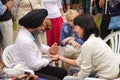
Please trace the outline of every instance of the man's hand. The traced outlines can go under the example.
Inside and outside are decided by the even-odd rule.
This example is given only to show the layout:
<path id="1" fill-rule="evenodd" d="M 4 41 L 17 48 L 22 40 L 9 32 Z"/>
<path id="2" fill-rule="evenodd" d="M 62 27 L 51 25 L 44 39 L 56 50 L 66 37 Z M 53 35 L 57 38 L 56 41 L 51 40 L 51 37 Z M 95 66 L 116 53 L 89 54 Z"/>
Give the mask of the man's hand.
<path id="1" fill-rule="evenodd" d="M 58 47 L 57 43 L 55 43 L 51 46 L 50 51 L 50 53 L 53 55 L 57 54 L 59 50 L 59 45 Z"/>
<path id="2" fill-rule="evenodd" d="M 49 55 L 51 59 L 51 61 L 58 61 L 60 56 L 59 54 L 54 54 L 56 55 Z"/>

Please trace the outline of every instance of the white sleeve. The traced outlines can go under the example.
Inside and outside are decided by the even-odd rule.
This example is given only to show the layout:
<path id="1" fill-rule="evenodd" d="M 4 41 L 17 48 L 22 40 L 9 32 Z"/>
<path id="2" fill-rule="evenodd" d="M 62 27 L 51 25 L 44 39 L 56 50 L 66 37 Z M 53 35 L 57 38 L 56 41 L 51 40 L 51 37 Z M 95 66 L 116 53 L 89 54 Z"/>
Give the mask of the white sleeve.
<path id="1" fill-rule="evenodd" d="M 79 67 L 80 65 L 81 67 L 82 61 L 82 57 L 81 52 L 80 54 L 76 61 Z"/>
<path id="2" fill-rule="evenodd" d="M 50 47 L 46 45 L 42 44 L 41 44 L 40 48 L 39 48 L 43 55 L 44 54 L 49 54 L 50 52 Z"/>
<path id="3" fill-rule="evenodd" d="M 81 63 L 80 67 L 81 65 L 81 70 L 78 72 L 78 76 L 82 78 L 88 77 L 90 73 L 92 70 L 92 47 L 86 44 L 85 46 L 84 43 L 81 49 L 83 49 L 81 51 L 81 55 L 82 59 Z"/>

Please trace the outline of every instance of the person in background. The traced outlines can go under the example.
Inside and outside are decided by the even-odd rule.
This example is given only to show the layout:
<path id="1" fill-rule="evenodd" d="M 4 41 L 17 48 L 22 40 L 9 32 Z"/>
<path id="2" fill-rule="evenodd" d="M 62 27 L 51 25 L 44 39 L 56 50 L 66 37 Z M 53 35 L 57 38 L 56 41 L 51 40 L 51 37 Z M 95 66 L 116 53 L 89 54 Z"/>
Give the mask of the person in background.
<path id="1" fill-rule="evenodd" d="M 4 14 L 2 15 L 0 15 L 0 30 L 2 34 L 3 38 L 2 43 L 1 41 L 1 45 L 2 51 L 8 46 L 8 45 L 13 44 L 13 26 L 11 12 L 10 12 L 12 7 L 14 6 L 14 0 L 1 0 L 1 1 L 4 6 Z"/>
<path id="2" fill-rule="evenodd" d="M 72 9 L 79 11 L 80 8 L 80 4 L 81 0 L 72 0 L 72 6 L 73 4 Z"/>
<path id="3" fill-rule="evenodd" d="M 51 46 L 54 42 L 58 43 L 59 45 L 60 31 L 63 21 L 62 14 L 63 14 L 62 5 L 60 0 L 42 0 L 42 7 L 48 10 L 48 14 L 47 18 L 51 20 L 52 25 L 52 29 L 47 31 L 46 33 L 47 35 L 47 45 Z"/>
<path id="4" fill-rule="evenodd" d="M 68 12 L 67 10 L 66 17 L 67 22 L 63 23 L 60 33 L 60 44 L 62 49 L 64 53 L 62 53 L 63 55 L 64 56 L 68 58 L 75 59 L 79 56 L 80 52 L 80 48 L 84 41 L 78 37 L 78 35 L 74 32 L 73 31 L 74 27 L 75 27 L 73 23 L 74 18 L 80 14 L 75 10 L 69 10 Z M 64 66 L 64 67 L 67 71 L 69 75 L 70 74 L 69 69 L 70 65 L 65 63 Z M 66 45 L 71 45 L 73 48 L 70 49 L 71 48 Z M 67 49 L 68 47 L 69 49 Z"/>
<path id="5" fill-rule="evenodd" d="M 17 23 L 21 17 L 22 17 L 32 10 L 35 9 L 40 9 L 41 7 L 41 1 L 39 0 L 33 0 L 35 1 L 29 0 L 15 0 L 15 4 L 13 8 L 16 9 L 12 11 L 15 13 L 15 16 Z M 18 22 L 18 26 L 19 28 L 23 27 L 21 25 L 20 26 Z"/>
<path id="6" fill-rule="evenodd" d="M 1 0 L 0 1 L 0 15 L 3 15 L 5 11 L 4 6 L 1 1 Z"/>
<path id="7" fill-rule="evenodd" d="M 69 64 L 76 66 L 80 66 L 80 71 L 76 74 L 73 75 L 75 76 L 67 76 L 62 80 L 83 80 L 90 75 L 90 73 L 93 69 L 96 73 L 96 76 L 94 77 L 101 79 L 105 79 L 109 80 L 110 78 L 110 80 L 115 79 L 118 77 L 119 71 L 119 62 L 117 58 L 116 59 L 116 54 L 114 54 L 111 48 L 99 37 L 98 38 L 99 34 L 99 30 L 93 18 L 90 14 L 84 14 L 77 16 L 74 20 L 74 24 L 75 26 L 74 31 L 78 33 L 79 38 L 82 38 L 86 41 L 82 44 L 81 49 L 81 53 L 77 59 L 76 60 L 70 59 L 64 57 L 59 55 L 60 54 L 52 55 L 51 54 L 51 58 L 55 60 L 59 60 L 58 59 L 63 61 Z"/>
<path id="8" fill-rule="evenodd" d="M 14 56 L 13 58 L 15 63 L 19 64 L 23 64 L 23 68 L 30 70 L 29 69 L 34 71 L 36 75 L 37 75 L 41 78 L 44 78 L 48 80 L 63 80 L 64 76 L 68 75 L 67 74 L 67 73 L 64 69 L 56 67 L 50 66 L 49 65 L 52 61 L 53 60 L 49 57 L 50 58 L 45 58 L 44 59 L 43 54 L 47 54 L 48 56 L 51 54 L 57 54 L 58 52 L 58 47 L 57 43 L 55 43 L 50 47 L 41 43 L 41 45 L 38 45 L 37 42 L 36 35 L 41 31 L 42 31 L 47 28 L 46 23 L 46 19 L 45 19 L 48 14 L 47 10 L 45 9 L 34 9 L 24 16 L 19 20 L 19 24 L 24 27 L 21 28 L 17 36 L 14 46 Z"/>
<path id="9" fill-rule="evenodd" d="M 101 34 L 100 35 L 103 40 L 107 35 L 111 33 L 111 31 L 115 31 L 113 32 L 120 30 L 120 28 L 114 29 L 108 29 L 108 27 L 110 23 L 111 16 L 116 16 L 120 15 L 120 7 L 115 8 L 117 7 L 113 7 L 113 8 L 109 6 L 109 1 L 111 0 L 108 0 L 108 2 L 105 0 L 99 0 L 99 4 L 100 8 L 102 8 L 103 9 L 102 14 L 102 21 L 100 25 L 100 30 Z M 107 3 L 106 4 L 106 2 L 107 2 Z M 113 4 L 113 6 L 114 6 L 114 5 Z M 107 6 L 107 7 L 106 8 L 106 6 Z M 109 42 L 108 43 L 109 45 Z"/>
<path id="10" fill-rule="evenodd" d="M 90 14 L 90 6 L 91 0 L 82 0 L 83 12 L 84 14 L 88 13 L 86 14 Z"/>
<path id="11" fill-rule="evenodd" d="M 71 0 L 61 0 L 62 2 L 64 12 L 66 12 L 71 9 L 71 3 L 72 5 Z"/>
<path id="12" fill-rule="evenodd" d="M 76 43 L 75 45 L 74 42 L 74 41 L 80 44 L 83 44 L 83 40 L 79 38 L 78 37 L 76 33 L 74 32 L 73 31 L 74 27 L 75 27 L 73 23 L 74 18 L 80 14 L 75 10 L 69 10 L 66 14 L 66 18 L 67 22 L 64 22 L 61 29 L 60 36 L 60 45 L 63 46 L 64 46 L 70 42 L 70 45 L 71 44 L 75 46 L 73 47 L 77 47 Z M 72 42 L 73 40 L 73 44 Z M 70 40 L 71 40 L 72 41 L 70 41 Z M 80 48 L 80 45 L 79 46 Z"/>

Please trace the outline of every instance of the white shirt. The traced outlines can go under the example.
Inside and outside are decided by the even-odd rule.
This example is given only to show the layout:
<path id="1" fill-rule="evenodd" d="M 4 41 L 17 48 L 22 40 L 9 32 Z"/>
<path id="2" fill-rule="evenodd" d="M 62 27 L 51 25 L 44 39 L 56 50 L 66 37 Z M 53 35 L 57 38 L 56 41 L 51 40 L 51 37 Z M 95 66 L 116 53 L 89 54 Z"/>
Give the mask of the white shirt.
<path id="1" fill-rule="evenodd" d="M 81 55 L 78 57 L 77 62 L 80 66 L 81 64 L 81 69 L 79 73 L 78 74 L 79 77 L 83 78 L 88 77 L 88 74 L 89 76 L 91 70 L 93 70 L 97 72 L 97 74 L 100 78 L 111 79 L 115 78 L 118 74 L 119 72 L 119 64 L 115 56 L 117 55 L 114 53 L 113 52 L 111 49 L 102 39 L 98 38 L 93 35 L 91 35 L 87 41 L 82 45 L 81 51 Z"/>
<path id="2" fill-rule="evenodd" d="M 48 10 L 48 14 L 47 18 L 53 19 L 54 18 L 60 17 L 61 15 L 60 8 L 62 8 L 61 1 L 59 0 L 41 0 L 42 6 L 44 8 Z"/>
<path id="3" fill-rule="evenodd" d="M 47 55 L 49 52 L 49 48 L 51 47 L 41 44 L 39 48 L 34 41 L 36 40 L 34 38 L 28 30 L 24 28 L 22 28 L 19 32 L 15 42 L 14 51 L 14 59 L 15 63 L 18 63 L 23 64 L 25 69 L 35 70 L 33 71 L 39 70 L 43 67 L 47 66 L 49 64 L 49 60 L 45 58 L 42 57 L 42 53 L 46 53 Z"/>

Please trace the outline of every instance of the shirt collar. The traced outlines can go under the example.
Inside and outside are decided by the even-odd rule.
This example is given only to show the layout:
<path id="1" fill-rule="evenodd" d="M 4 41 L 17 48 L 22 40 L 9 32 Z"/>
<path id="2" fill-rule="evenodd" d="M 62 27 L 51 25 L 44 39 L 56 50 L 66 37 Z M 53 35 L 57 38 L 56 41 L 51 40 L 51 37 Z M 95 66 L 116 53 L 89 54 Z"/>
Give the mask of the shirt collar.
<path id="1" fill-rule="evenodd" d="M 34 42 L 36 40 L 32 34 L 25 28 L 21 28 L 29 35 L 30 39 L 31 37 Z"/>

